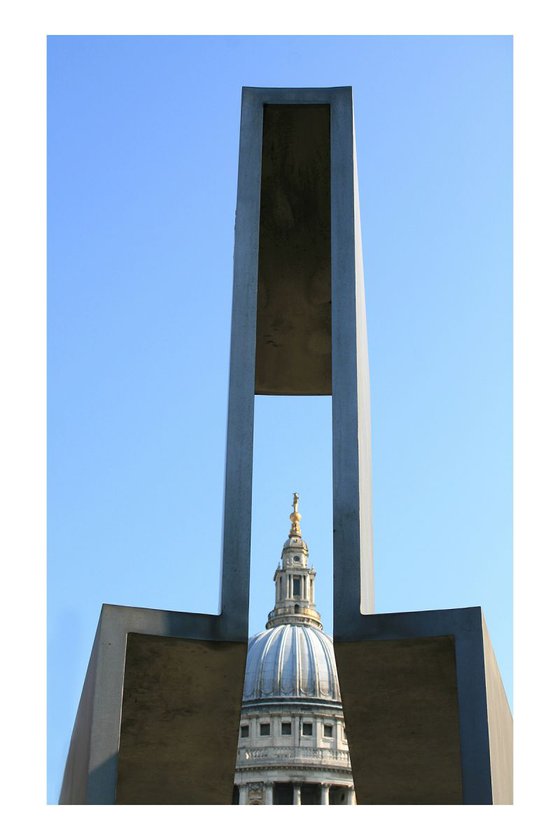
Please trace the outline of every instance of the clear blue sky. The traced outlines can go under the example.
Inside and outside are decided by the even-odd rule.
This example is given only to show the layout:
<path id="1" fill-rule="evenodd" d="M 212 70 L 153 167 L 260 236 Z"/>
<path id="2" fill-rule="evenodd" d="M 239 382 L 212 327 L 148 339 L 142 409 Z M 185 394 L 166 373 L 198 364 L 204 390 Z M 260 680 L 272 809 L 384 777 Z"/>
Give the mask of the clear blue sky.
<path id="1" fill-rule="evenodd" d="M 102 602 L 201 612 L 217 612 L 226 421 L 233 244 L 241 86 L 353 86 L 372 385 L 376 610 L 382 612 L 482 605 L 508 695 L 512 697 L 512 40 L 502 37 L 173 37 L 50 37 L 48 55 L 48 540 L 49 802 L 57 801 L 73 722 Z M 260 631 L 273 604 L 272 576 L 289 526 L 291 492 L 299 491 L 303 530 L 317 574 L 317 599 L 327 632 L 332 630 L 332 530 L 330 398 L 257 398 L 256 411 L 250 630 Z"/>

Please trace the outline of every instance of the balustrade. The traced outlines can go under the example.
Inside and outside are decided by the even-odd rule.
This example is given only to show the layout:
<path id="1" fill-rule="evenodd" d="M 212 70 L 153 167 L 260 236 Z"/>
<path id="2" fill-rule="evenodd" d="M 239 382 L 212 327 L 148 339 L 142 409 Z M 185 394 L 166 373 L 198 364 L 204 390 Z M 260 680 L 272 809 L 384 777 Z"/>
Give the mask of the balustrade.
<path id="1" fill-rule="evenodd" d="M 243 747 L 238 750 L 238 757 L 239 763 L 273 763 L 277 761 L 290 761 L 294 763 L 316 763 L 320 765 L 333 764 L 340 766 L 350 767 L 350 757 L 347 751 L 305 747 L 276 747 L 275 746 L 256 748 Z"/>

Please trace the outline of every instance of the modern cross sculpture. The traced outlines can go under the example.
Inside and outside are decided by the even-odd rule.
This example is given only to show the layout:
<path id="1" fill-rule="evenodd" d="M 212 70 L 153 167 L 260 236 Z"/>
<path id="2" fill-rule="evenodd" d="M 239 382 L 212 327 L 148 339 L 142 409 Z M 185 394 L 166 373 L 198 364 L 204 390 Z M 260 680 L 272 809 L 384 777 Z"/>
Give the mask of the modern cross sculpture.
<path id="1" fill-rule="evenodd" d="M 333 459 L 334 642 L 358 804 L 487 804 L 511 801 L 511 717 L 480 608 L 373 615 L 373 559 L 371 505 L 371 427 L 366 325 L 351 87 L 317 89 L 243 89 L 236 222 L 220 614 L 216 616 L 104 605 L 77 715 L 60 799 L 61 803 L 226 804 L 231 802 L 248 632 L 254 395 L 332 395 Z"/>

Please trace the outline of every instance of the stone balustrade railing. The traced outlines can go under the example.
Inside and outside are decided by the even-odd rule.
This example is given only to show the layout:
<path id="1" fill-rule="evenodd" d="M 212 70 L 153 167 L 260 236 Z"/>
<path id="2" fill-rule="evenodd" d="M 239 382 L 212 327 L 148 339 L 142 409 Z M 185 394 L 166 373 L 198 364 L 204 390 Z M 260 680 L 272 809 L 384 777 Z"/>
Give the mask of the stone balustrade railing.
<path id="1" fill-rule="evenodd" d="M 255 764 L 262 765 L 270 765 L 280 762 L 296 764 L 316 764 L 322 766 L 333 766 L 350 768 L 350 757 L 347 751 L 305 747 L 277 747 L 272 746 L 259 748 L 238 748 L 238 766 Z"/>

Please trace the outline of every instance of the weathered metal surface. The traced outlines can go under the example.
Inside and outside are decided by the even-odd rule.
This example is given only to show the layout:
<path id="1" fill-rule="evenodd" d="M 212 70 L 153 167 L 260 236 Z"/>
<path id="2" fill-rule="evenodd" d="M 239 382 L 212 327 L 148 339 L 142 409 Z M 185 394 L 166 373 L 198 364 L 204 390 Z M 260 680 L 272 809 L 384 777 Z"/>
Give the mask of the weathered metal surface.
<path id="1" fill-rule="evenodd" d="M 359 804 L 461 804 L 463 796 L 454 640 L 451 636 L 416 639 L 348 642 L 337 645 L 338 674 L 344 689 L 343 700 L 357 800 Z"/>
<path id="2" fill-rule="evenodd" d="M 332 394 L 333 440 L 333 498 L 335 622 L 350 623 L 356 601 L 365 613 L 373 612 L 373 558 L 369 371 L 352 94 L 351 87 L 331 88 L 243 88 L 238 195 L 236 222 L 232 332 L 230 407 L 234 398 L 239 408 L 232 416 L 231 440 L 239 434 L 236 481 L 246 501 L 252 465 L 253 390 L 249 399 L 248 382 L 260 394 Z"/>
<path id="3" fill-rule="evenodd" d="M 488 721 L 493 804 L 512 804 L 513 800 L 513 721 L 509 705 L 484 618 L 482 617 L 486 693 L 488 712 Z"/>
<path id="4" fill-rule="evenodd" d="M 354 628 L 334 640 L 334 644 L 358 804 L 387 804 L 387 797 L 399 796 L 402 804 L 450 803 L 450 792 L 457 792 L 457 767 L 460 771 L 462 795 L 458 801 L 464 804 L 498 804 L 512 801 L 511 768 L 511 716 L 491 651 L 489 640 L 485 635 L 481 608 L 469 608 L 362 616 L 358 634 Z M 440 775 L 439 767 L 445 767 L 450 778 Z"/>
<path id="5" fill-rule="evenodd" d="M 127 644 L 120 737 L 116 804 L 221 804 L 231 801 L 238 735 L 239 718 L 237 707 L 241 689 L 239 683 L 231 682 L 231 675 L 243 668 L 246 651 L 244 643 L 193 640 L 129 634 Z"/>
<path id="6" fill-rule="evenodd" d="M 265 104 L 263 114 L 263 136 L 260 208 L 256 375 L 255 390 L 257 394 L 274 394 L 310 395 L 331 394 L 331 264 L 330 233 L 331 215 L 330 186 L 330 105 Z"/>
<path id="7" fill-rule="evenodd" d="M 201 801 L 227 805 L 231 800 L 247 645 L 247 641 L 224 639 L 218 616 L 108 605 L 104 605 L 100 619 L 74 729 L 60 797 L 60 804 L 115 804 L 118 800 L 118 779 L 121 772 L 121 745 L 125 746 L 124 778 L 121 797 L 131 797 L 135 790 L 143 790 L 152 802 L 161 801 L 161 788 L 169 786 L 169 797 L 177 795 L 176 769 L 180 766 L 186 797 L 193 795 L 186 788 L 186 780 L 196 787 L 196 777 L 202 760 L 196 751 L 188 748 L 190 732 L 213 730 L 220 735 L 218 742 L 210 740 L 205 756 L 213 767 L 213 782 Z M 160 756 L 154 749 L 152 757 L 162 773 L 150 792 L 146 784 L 146 766 L 140 754 L 159 741 Z M 144 742 L 139 738 L 137 753 L 133 747 L 134 709 L 144 697 Z M 158 691 L 162 706 L 157 711 Z M 121 729 L 122 721 L 126 723 L 126 732 Z M 154 651 L 153 659 L 145 654 Z M 165 712 L 171 716 L 166 724 Z"/>

